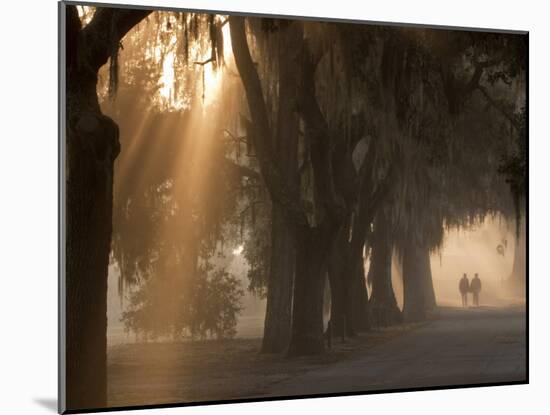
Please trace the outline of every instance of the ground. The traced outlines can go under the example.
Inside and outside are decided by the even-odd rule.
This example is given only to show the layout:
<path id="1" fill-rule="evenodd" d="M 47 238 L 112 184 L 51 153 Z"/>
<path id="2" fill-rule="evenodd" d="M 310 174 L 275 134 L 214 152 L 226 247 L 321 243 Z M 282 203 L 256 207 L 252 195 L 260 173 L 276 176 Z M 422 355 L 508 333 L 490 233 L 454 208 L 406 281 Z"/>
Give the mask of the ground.
<path id="1" fill-rule="evenodd" d="M 425 323 L 404 325 L 369 332 L 343 342 L 339 339 L 334 340 L 333 348 L 325 354 L 313 357 L 294 359 L 277 356 L 259 354 L 260 339 L 238 339 L 226 341 L 132 344 L 112 346 L 109 350 L 109 406 L 120 406 L 283 396 L 433 386 L 526 380 L 525 310 L 521 307 L 482 308 L 473 309 L 441 308 L 433 319 Z"/>

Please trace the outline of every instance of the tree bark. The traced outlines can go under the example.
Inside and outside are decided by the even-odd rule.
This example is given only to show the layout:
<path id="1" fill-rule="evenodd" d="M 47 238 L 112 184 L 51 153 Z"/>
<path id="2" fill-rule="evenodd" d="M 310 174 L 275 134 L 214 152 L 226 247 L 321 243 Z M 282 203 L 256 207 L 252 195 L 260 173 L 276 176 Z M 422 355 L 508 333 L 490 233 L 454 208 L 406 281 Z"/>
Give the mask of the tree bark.
<path id="1" fill-rule="evenodd" d="M 352 268 L 351 274 L 350 295 L 351 298 L 350 305 L 352 309 L 351 313 L 352 319 L 351 318 L 354 332 L 361 331 L 366 331 L 371 328 L 370 319 L 370 308 L 368 302 L 368 294 L 365 276 L 364 262 L 362 254 L 363 244 L 360 249 L 352 253 L 350 264 Z"/>
<path id="2" fill-rule="evenodd" d="M 433 283 L 433 279 L 431 269 L 430 254 L 428 249 L 425 249 L 423 253 L 422 252 L 425 272 L 422 274 L 424 277 L 424 281 L 423 285 L 425 292 L 424 296 L 425 298 L 425 307 L 428 312 L 433 310 L 437 306 L 434 287 Z"/>
<path id="3" fill-rule="evenodd" d="M 404 299 L 403 316 L 404 320 L 408 322 L 425 320 L 427 316 L 427 312 L 434 308 L 436 304 L 431 272 L 430 257 L 428 248 L 417 244 L 413 242 L 408 242 L 404 248 L 403 257 L 403 269 Z"/>
<path id="4" fill-rule="evenodd" d="M 511 293 L 524 296 L 526 287 L 526 218 L 521 216 L 521 222 L 519 226 L 519 233 L 515 239 L 514 258 L 512 272 L 508 280 L 508 285 Z"/>
<path id="5" fill-rule="evenodd" d="M 333 249 L 330 256 L 328 266 L 328 273 L 331 291 L 331 301 L 330 328 L 334 337 L 351 336 L 355 335 L 352 316 L 353 309 L 350 305 L 351 282 L 352 278 L 351 272 L 353 267 L 349 267 L 350 248 L 348 240 L 349 228 L 344 226 L 339 232 Z"/>
<path id="6" fill-rule="evenodd" d="M 112 225 L 112 204 L 113 164 L 118 152 L 118 128 L 113 121 L 88 104 L 91 97 L 81 91 L 68 87 L 67 127 L 66 238 L 66 317 L 67 327 L 66 362 L 67 408 L 72 409 L 88 409 L 107 406 L 106 379 L 107 281 Z"/>
<path id="7" fill-rule="evenodd" d="M 120 149 L 118 128 L 115 122 L 101 113 L 96 93 L 97 71 L 107 60 L 114 44 L 118 45 L 125 33 L 149 13 L 145 11 L 127 11 L 119 12 L 115 9 L 98 9 L 91 23 L 82 30 L 75 6 L 66 6 L 67 42 L 65 46 L 66 58 L 66 100 L 67 104 L 66 147 L 66 370 L 66 409 L 75 410 L 102 408 L 107 407 L 107 279 L 112 229 L 113 183 L 113 166 Z M 111 29 L 114 25 L 117 29 L 115 34 Z"/>
<path id="8" fill-rule="evenodd" d="M 363 252 L 371 224 L 376 213 L 391 192 L 393 187 L 396 161 L 391 162 L 385 177 L 377 183 L 373 181 L 376 155 L 376 146 L 368 149 L 360 173 L 359 195 L 355 212 L 351 221 L 351 239 L 349 243 L 349 250 L 345 272 L 349 275 L 346 280 L 348 297 L 346 299 L 349 309 L 349 315 L 348 319 L 351 323 L 352 332 L 369 330 L 371 325 L 371 313 L 365 276 Z"/>
<path id="9" fill-rule="evenodd" d="M 306 138 L 310 146 L 315 188 L 315 225 L 310 225 L 298 192 L 293 188 L 293 181 L 289 182 L 274 152 L 273 137 L 259 76 L 251 57 L 246 37 L 244 17 L 230 16 L 229 20 L 232 45 L 236 65 L 242 80 L 246 95 L 252 121 L 254 145 L 256 150 L 261 171 L 273 203 L 281 206 L 284 217 L 295 236 L 296 244 L 296 269 L 294 287 L 291 337 L 288 351 L 289 355 L 298 355 L 318 353 L 324 350 L 322 315 L 324 276 L 326 269 L 325 262 L 337 231 L 340 211 L 334 189 L 330 143 L 328 141 L 328 130 L 316 101 L 314 83 L 315 64 L 310 53 L 306 53 L 301 45 L 294 45 L 300 59 L 299 72 L 302 76 L 298 79 L 300 87 L 298 108 L 306 124 Z"/>
<path id="10" fill-rule="evenodd" d="M 319 231 L 305 228 L 297 235 L 296 264 L 296 272 L 293 303 L 292 330 L 291 338 L 288 352 L 289 356 L 299 356 L 320 353 L 324 351 L 323 320 L 324 277 L 326 268 L 325 259 L 327 250 L 319 242 Z"/>
<path id="11" fill-rule="evenodd" d="M 308 226 L 307 217 L 295 193 L 287 183 L 281 167 L 277 163 L 273 146 L 273 133 L 271 129 L 261 83 L 259 76 L 249 51 L 245 28 L 245 18 L 238 16 L 230 16 L 229 21 L 232 46 L 236 66 L 243 83 L 248 103 L 253 128 L 252 139 L 255 148 L 263 179 L 269 192 L 272 203 L 278 203 L 283 209 L 284 215 L 290 227 Z"/>
<path id="12" fill-rule="evenodd" d="M 262 348 L 262 353 L 277 353 L 284 352 L 288 346 L 290 338 L 293 284 L 296 260 L 294 238 L 285 221 L 280 206 L 273 204 L 272 211 L 272 220 L 271 266 L 268 284 L 266 310 Z"/>
<path id="13" fill-rule="evenodd" d="M 363 251 L 370 214 L 366 213 L 357 217 L 352 226 L 352 237 L 349 242 L 349 227 L 345 226 L 341 229 L 330 257 L 329 266 L 329 278 L 331 286 L 331 328 L 335 337 L 344 334 L 351 337 L 356 335 L 358 331 L 367 331 L 370 327 L 370 313 L 368 301 L 368 293 L 365 278 Z"/>
<path id="14" fill-rule="evenodd" d="M 369 271 L 368 280 L 372 282 L 372 292 L 370 300 L 370 314 L 373 325 L 383 327 L 399 323 L 402 319 L 401 312 L 398 307 L 392 284 L 392 276 L 391 272 L 392 254 L 391 230 L 383 210 L 377 214 L 372 242 L 371 261 Z"/>
<path id="15" fill-rule="evenodd" d="M 292 295 L 295 267 L 295 247 L 294 232 L 285 219 L 284 207 L 275 201 L 272 205 L 272 224 L 271 267 L 268 284 L 266 313 L 262 351 L 266 353 L 279 353 L 285 351 L 289 343 L 290 338 Z M 298 137 L 299 121 L 296 112 L 296 94 L 298 81 L 295 69 L 297 61 L 297 50 L 288 50 L 287 44 L 297 44 L 301 39 L 301 32 L 297 23 L 291 23 L 279 31 L 279 101 L 277 117 L 277 129 L 273 146 L 275 155 L 278 165 L 282 167 L 282 175 L 292 193 L 297 194 L 299 189 L 300 179 L 298 171 Z"/>
<path id="16" fill-rule="evenodd" d="M 118 151 L 118 128 L 114 122 L 98 113 L 90 111 L 69 121 L 67 136 L 68 168 L 66 206 L 67 210 L 66 289 L 66 365 L 67 409 L 88 409 L 105 407 L 107 403 L 106 384 L 107 279 L 112 226 L 112 206 L 113 163 Z M 95 142 L 99 144 L 103 139 L 105 150 L 98 153 L 82 144 Z M 73 100 L 73 105 L 78 105 L 82 98 Z M 73 111 L 69 109 L 69 117 L 74 116 Z"/>
<path id="17" fill-rule="evenodd" d="M 296 356 L 320 353 L 324 351 L 323 323 L 323 310 L 324 288 L 328 257 L 332 250 L 335 242 L 335 238 L 340 228 L 340 222 L 332 206 L 334 202 L 330 191 L 326 193 L 326 183 L 332 180 L 330 165 L 326 166 L 327 156 L 326 137 L 321 137 L 318 130 L 314 132 L 306 122 L 306 140 L 310 140 L 314 179 L 314 201 L 316 214 L 319 218 L 316 226 L 295 226 L 296 248 L 296 269 L 293 300 L 292 325 L 291 336 L 288 353 L 289 356 Z"/>

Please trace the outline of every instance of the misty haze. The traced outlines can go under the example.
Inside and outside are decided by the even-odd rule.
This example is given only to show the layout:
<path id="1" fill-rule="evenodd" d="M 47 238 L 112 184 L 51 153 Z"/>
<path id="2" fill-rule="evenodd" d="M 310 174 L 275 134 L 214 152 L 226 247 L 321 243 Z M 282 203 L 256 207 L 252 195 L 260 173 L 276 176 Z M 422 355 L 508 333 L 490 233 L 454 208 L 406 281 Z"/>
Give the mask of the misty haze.
<path id="1" fill-rule="evenodd" d="M 433 282 L 438 305 L 458 308 L 461 304 L 458 282 L 464 271 L 472 277 L 476 271 L 483 279 L 483 293 L 480 300 L 480 305 L 486 308 L 511 305 L 523 305 L 525 297 L 509 291 L 506 286 L 507 277 L 512 273 L 516 240 L 514 236 L 514 231 L 505 221 L 489 218 L 481 224 L 470 229 L 449 231 L 445 236 L 443 247 L 438 252 L 431 255 Z M 120 275 L 115 268 L 110 268 L 109 277 L 108 330 L 107 335 L 109 344 L 133 343 L 138 341 L 133 334 L 126 331 L 121 320 L 125 302 L 118 291 L 118 282 Z M 242 298 L 243 308 L 236 324 L 236 338 L 260 338 L 263 334 L 266 300 L 249 292 L 245 292 Z M 226 253 L 231 273 L 240 277 L 241 284 L 248 284 L 246 277 L 249 266 L 239 249 L 243 245 L 238 245 L 233 248 L 229 247 Z M 393 257 L 392 280 L 398 306 L 402 311 L 403 299 L 402 276 L 397 257 Z M 498 249 L 499 245 L 504 247 L 501 253 Z M 506 247 L 502 244 L 505 240 Z"/>
<path id="2" fill-rule="evenodd" d="M 232 16 L 217 14 L 66 6 L 67 114 L 66 404 L 68 409 L 82 409 L 449 386 L 525 382 L 526 378 L 526 103 L 526 37 L 521 34 Z"/>

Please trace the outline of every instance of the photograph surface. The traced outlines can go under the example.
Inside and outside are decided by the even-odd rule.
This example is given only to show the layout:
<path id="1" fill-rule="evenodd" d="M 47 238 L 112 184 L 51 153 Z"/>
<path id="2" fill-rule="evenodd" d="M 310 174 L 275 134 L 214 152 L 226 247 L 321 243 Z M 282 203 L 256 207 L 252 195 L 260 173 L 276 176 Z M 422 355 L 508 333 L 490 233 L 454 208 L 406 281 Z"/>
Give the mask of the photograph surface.
<path id="1" fill-rule="evenodd" d="M 61 2 L 60 7 L 60 146 L 61 152 L 60 411 L 76 411 L 336 395 L 456 387 L 526 383 L 527 190 L 528 34 L 520 32 L 363 22 Z"/>

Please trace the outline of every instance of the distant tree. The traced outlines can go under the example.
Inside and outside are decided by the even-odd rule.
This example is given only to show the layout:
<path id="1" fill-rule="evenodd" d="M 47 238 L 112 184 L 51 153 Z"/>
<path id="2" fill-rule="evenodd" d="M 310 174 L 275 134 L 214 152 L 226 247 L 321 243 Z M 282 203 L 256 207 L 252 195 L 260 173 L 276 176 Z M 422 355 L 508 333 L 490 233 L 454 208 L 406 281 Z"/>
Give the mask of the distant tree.
<path id="1" fill-rule="evenodd" d="M 130 302 L 122 317 L 126 330 L 149 339 L 166 338 L 178 339 L 188 337 L 192 339 L 213 337 L 218 339 L 232 338 L 236 333 L 237 316 L 241 309 L 240 302 L 243 292 L 240 288 L 239 280 L 222 269 L 216 269 L 209 263 L 205 263 L 199 266 L 190 284 L 181 284 L 181 277 L 178 273 L 163 275 L 158 275 L 145 281 L 142 287 L 130 295 Z"/>

